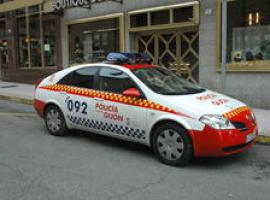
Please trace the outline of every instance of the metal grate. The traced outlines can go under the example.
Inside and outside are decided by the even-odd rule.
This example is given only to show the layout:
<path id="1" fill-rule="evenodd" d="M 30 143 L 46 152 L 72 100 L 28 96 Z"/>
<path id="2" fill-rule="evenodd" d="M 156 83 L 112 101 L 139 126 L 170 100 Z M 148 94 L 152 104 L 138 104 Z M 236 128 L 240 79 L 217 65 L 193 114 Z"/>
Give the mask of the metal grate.
<path id="1" fill-rule="evenodd" d="M 135 50 L 139 52 L 147 53 L 153 60 L 154 64 L 161 65 L 169 68 L 177 73 L 182 75 L 188 80 L 194 82 L 198 81 L 199 55 L 199 51 L 198 47 L 199 43 L 199 35 L 198 31 L 184 32 L 178 30 L 173 31 L 161 31 L 151 32 L 137 33 L 136 37 Z"/>

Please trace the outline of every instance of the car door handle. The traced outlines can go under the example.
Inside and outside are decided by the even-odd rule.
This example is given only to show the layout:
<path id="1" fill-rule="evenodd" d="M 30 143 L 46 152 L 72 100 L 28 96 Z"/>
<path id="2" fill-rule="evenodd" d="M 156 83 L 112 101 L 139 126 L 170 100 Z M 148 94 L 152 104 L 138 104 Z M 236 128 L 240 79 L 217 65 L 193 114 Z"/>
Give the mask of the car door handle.
<path id="1" fill-rule="evenodd" d="M 94 100 L 100 102 L 104 101 L 104 99 L 100 98 L 94 98 Z"/>

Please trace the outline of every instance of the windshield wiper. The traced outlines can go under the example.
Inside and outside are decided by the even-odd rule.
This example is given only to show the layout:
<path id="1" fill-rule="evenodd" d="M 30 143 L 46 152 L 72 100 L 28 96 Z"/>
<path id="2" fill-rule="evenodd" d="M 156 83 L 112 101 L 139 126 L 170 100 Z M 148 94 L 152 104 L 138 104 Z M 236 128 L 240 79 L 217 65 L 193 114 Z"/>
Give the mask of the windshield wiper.
<path id="1" fill-rule="evenodd" d="M 205 91 L 205 89 L 195 89 L 189 88 L 189 91 L 185 92 L 175 92 L 161 93 L 164 95 L 182 95 L 195 94 L 200 93 Z"/>

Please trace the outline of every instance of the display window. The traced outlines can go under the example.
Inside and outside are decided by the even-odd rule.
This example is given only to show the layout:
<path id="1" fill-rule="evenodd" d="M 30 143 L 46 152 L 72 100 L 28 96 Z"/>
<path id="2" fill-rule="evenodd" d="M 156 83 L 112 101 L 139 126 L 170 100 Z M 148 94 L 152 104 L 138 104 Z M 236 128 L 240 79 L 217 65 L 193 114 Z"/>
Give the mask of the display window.
<path id="1" fill-rule="evenodd" d="M 57 29 L 56 25 L 55 14 L 51 13 L 43 13 L 41 4 L 36 6 L 33 6 L 24 8 L 16 11 L 17 19 L 18 41 L 18 46 L 19 64 L 21 68 L 37 68 L 56 67 L 56 35 Z"/>
<path id="2" fill-rule="evenodd" d="M 270 0 L 235 0 L 233 1 L 228 1 L 228 8 L 227 12 L 228 16 L 227 21 L 227 56 L 228 70 L 237 71 L 270 71 L 270 11 Z M 221 62 L 221 42 L 222 34 L 219 26 L 218 44 L 219 42 L 219 62 Z M 221 20 L 221 14 L 217 17 Z"/>
<path id="3" fill-rule="evenodd" d="M 83 63 L 90 63 L 102 61 L 105 59 L 108 53 L 116 51 L 123 51 L 123 44 L 124 40 L 123 33 L 123 26 L 121 22 L 123 19 L 123 15 L 115 17 L 106 17 L 103 19 L 89 19 L 90 21 L 86 20 L 85 22 L 75 22 L 68 25 L 68 31 L 69 39 L 68 43 L 69 47 L 69 63 L 72 65 Z"/>
<path id="4" fill-rule="evenodd" d="M 6 33 L 6 27 L 5 16 L 4 14 L 0 14 L 0 68 L 7 68 L 6 67 L 8 55 L 7 57 L 7 48 L 8 44 L 7 46 Z M 1 69 L 0 70 L 0 80 L 2 75 L 1 73 Z"/>
<path id="5" fill-rule="evenodd" d="M 129 30 L 132 32 L 142 31 L 149 30 L 154 30 L 168 28 L 175 28 L 195 26 L 199 24 L 199 1 L 193 1 L 191 2 L 183 3 L 179 4 L 166 6 L 150 8 L 139 10 L 131 11 L 128 13 L 129 25 Z"/>
<path id="6" fill-rule="evenodd" d="M 5 20 L 4 22 L 5 19 L 0 17 L 0 38 L 4 38 L 6 36 L 6 32 L 4 31 L 6 31 L 5 24 Z"/>

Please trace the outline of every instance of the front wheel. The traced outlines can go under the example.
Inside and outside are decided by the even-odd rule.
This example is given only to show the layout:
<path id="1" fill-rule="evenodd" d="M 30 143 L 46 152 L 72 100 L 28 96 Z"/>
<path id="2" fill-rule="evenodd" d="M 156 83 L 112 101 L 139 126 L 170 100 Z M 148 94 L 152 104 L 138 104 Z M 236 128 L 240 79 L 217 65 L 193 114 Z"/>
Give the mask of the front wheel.
<path id="1" fill-rule="evenodd" d="M 61 136 L 65 135 L 68 131 L 63 113 L 62 112 L 58 107 L 54 105 L 49 105 L 51 106 L 48 106 L 45 112 L 45 122 L 47 129 L 51 135 L 57 136 Z"/>
<path id="2" fill-rule="evenodd" d="M 180 126 L 176 124 L 166 124 L 159 126 L 154 132 L 152 143 L 152 146 L 155 153 L 158 159 L 162 162 L 169 165 L 177 166 L 186 164 L 190 162 L 193 156 L 193 148 L 191 140 L 188 135 L 187 131 L 185 130 Z"/>

